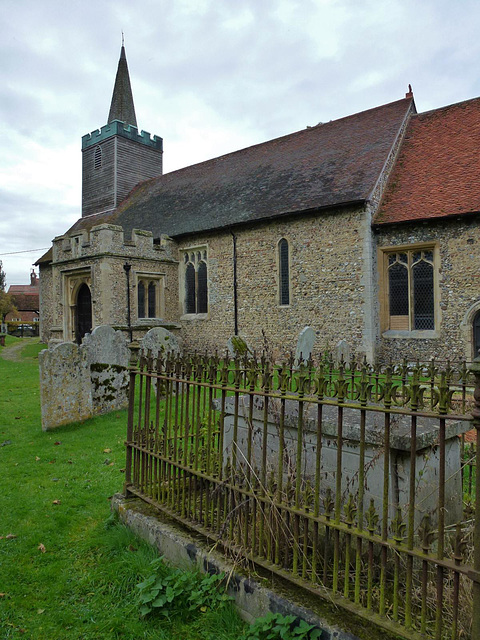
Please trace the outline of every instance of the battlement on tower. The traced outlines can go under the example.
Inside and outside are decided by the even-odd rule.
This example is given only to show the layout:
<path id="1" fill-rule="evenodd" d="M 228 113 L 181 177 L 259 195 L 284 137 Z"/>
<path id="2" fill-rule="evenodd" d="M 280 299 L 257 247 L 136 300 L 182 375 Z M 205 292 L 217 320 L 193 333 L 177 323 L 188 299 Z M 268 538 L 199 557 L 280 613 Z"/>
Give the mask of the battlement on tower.
<path id="1" fill-rule="evenodd" d="M 163 151 L 163 139 L 156 135 L 151 136 L 149 132 L 143 130 L 139 133 L 137 127 L 132 126 L 118 120 L 113 120 L 112 122 L 88 134 L 82 136 L 82 150 L 86 149 L 116 135 L 131 140 L 160 151 Z"/>

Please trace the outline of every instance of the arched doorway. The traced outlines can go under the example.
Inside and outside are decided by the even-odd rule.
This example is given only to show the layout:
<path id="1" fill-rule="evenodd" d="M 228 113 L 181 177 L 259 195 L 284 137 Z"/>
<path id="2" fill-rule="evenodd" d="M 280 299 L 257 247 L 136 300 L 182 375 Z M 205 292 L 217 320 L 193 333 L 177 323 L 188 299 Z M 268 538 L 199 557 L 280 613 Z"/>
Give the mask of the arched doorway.
<path id="1" fill-rule="evenodd" d="M 76 308 L 75 337 L 77 343 L 80 344 L 86 333 L 91 332 L 92 326 L 92 313 L 91 294 L 90 289 L 87 284 L 83 283 L 79 288 L 77 295 Z"/>
<path id="2" fill-rule="evenodd" d="M 473 319 L 473 358 L 479 357 L 480 353 L 480 310 L 475 315 Z"/>

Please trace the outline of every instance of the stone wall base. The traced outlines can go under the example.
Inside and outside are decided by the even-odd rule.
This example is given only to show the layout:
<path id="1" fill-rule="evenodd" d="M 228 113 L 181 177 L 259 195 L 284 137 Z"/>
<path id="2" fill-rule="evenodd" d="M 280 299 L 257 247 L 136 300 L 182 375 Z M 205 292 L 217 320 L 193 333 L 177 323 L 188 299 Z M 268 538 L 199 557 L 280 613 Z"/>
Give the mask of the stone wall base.
<path id="1" fill-rule="evenodd" d="M 286 580 L 257 568 L 254 573 L 255 580 L 226 558 L 219 550 L 211 548 L 203 537 L 190 531 L 158 511 L 150 505 L 136 498 L 126 498 L 121 494 L 114 494 L 111 504 L 112 511 L 118 514 L 120 521 L 130 529 L 139 537 L 158 549 L 166 561 L 177 567 L 187 569 L 195 568 L 205 573 L 225 572 L 230 578 L 229 594 L 233 597 L 240 616 L 249 623 L 269 612 L 296 616 L 322 629 L 321 640 L 388 640 L 394 637 L 373 624 L 336 607 L 333 603 L 320 601 L 314 595 L 295 587 Z M 296 603 L 300 600 L 304 606 Z"/>

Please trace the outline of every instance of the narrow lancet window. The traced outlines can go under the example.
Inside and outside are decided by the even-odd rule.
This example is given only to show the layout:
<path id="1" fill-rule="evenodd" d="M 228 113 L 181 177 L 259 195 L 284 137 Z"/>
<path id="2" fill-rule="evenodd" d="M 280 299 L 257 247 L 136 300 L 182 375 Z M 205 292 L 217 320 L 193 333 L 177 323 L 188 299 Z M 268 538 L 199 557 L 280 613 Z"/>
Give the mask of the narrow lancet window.
<path id="1" fill-rule="evenodd" d="M 289 249 L 287 240 L 283 238 L 280 241 L 278 245 L 279 282 L 279 301 L 280 305 L 290 305 L 289 266 Z"/>

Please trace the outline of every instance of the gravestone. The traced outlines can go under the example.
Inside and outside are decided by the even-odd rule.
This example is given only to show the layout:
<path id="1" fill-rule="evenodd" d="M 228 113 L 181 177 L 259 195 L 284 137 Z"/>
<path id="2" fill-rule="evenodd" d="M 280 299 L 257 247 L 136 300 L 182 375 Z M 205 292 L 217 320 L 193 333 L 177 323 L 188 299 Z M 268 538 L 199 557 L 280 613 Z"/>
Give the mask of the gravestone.
<path id="1" fill-rule="evenodd" d="M 141 342 L 141 351 L 145 354 L 150 350 L 154 358 L 158 357 L 159 354 L 162 355 L 172 352 L 176 355 L 180 354 L 181 350 L 181 340 L 171 332 L 162 327 L 154 327 L 147 332 Z"/>
<path id="2" fill-rule="evenodd" d="M 343 339 L 337 343 L 334 353 L 334 359 L 335 365 L 338 369 L 339 364 L 341 361 L 343 355 L 343 360 L 346 364 L 350 361 L 351 355 L 350 345 Z"/>
<path id="3" fill-rule="evenodd" d="M 103 325 L 95 328 L 91 334 L 86 334 L 82 342 L 82 347 L 86 350 L 87 365 L 90 371 L 90 376 L 93 407 L 93 414 L 97 415 L 107 413 L 114 410 L 125 409 L 128 405 L 128 376 L 129 350 L 124 336 L 121 331 L 115 331 L 111 326 Z"/>
<path id="4" fill-rule="evenodd" d="M 295 361 L 296 365 L 300 364 L 300 358 L 304 361 L 308 360 L 312 354 L 313 349 L 316 335 L 314 330 L 310 327 L 306 326 L 300 333 L 298 338 L 296 350 L 295 355 Z"/>
<path id="5" fill-rule="evenodd" d="M 89 368 L 87 362 L 87 353 L 84 347 L 71 343 L 62 343 L 51 349 L 40 351 L 39 358 L 42 430 L 46 431 L 71 422 L 82 421 L 92 416 L 93 408 Z"/>
<path id="6" fill-rule="evenodd" d="M 227 348 L 229 353 L 232 358 L 236 357 L 241 358 L 248 354 L 252 353 L 252 351 L 247 343 L 245 339 L 238 335 L 234 335 L 228 340 L 227 344 Z"/>

